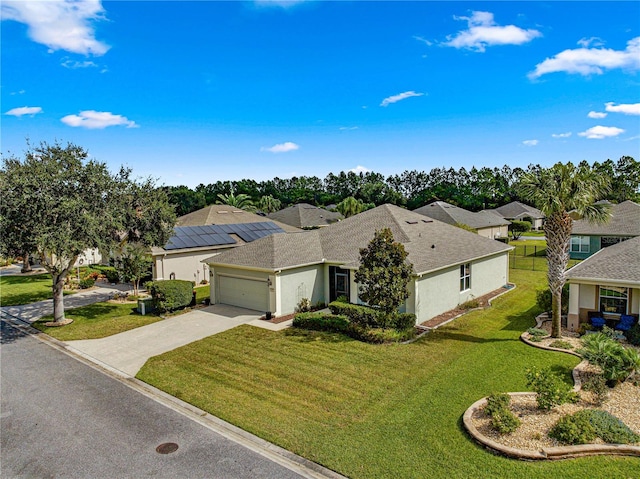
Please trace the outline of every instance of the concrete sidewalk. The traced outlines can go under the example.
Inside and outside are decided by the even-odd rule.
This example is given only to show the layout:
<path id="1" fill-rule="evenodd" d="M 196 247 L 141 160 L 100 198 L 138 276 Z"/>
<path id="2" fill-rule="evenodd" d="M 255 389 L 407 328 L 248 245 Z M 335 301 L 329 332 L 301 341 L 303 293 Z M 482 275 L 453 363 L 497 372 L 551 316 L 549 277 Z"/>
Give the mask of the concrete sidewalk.
<path id="1" fill-rule="evenodd" d="M 226 305 L 214 305 L 174 317 L 108 337 L 99 339 L 68 341 L 66 343 L 72 351 L 117 373 L 126 377 L 134 377 L 149 358 L 242 324 L 253 322 L 259 318 L 260 313 L 253 311 Z"/>

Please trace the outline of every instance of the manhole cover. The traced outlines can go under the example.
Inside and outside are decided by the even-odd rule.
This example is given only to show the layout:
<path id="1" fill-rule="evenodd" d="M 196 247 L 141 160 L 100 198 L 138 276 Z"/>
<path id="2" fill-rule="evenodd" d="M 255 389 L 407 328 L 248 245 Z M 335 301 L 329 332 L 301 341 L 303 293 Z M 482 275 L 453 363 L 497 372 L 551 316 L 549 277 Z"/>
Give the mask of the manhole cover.
<path id="1" fill-rule="evenodd" d="M 178 449 L 178 445 L 175 443 L 163 443 L 156 448 L 156 451 L 161 454 L 169 454 L 174 452 Z"/>

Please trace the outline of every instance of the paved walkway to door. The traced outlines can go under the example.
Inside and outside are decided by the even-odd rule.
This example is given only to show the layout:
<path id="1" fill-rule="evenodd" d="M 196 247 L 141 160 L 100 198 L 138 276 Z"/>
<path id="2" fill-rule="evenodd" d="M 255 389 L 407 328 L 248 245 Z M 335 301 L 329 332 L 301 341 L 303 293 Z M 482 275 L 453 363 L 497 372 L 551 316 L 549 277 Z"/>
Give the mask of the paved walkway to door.
<path id="1" fill-rule="evenodd" d="M 232 306 L 217 304 L 121 333 L 104 338 L 99 339 L 68 341 L 66 343 L 72 350 L 103 366 L 127 377 L 134 377 L 147 360 L 152 357 L 237 326 L 257 320 L 261 313 Z"/>

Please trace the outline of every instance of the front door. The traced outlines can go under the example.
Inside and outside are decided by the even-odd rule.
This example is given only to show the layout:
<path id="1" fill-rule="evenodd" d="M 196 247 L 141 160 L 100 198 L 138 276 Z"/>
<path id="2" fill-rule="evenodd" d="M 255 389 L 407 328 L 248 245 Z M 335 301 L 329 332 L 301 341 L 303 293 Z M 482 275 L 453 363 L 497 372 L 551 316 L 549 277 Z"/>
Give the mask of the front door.
<path id="1" fill-rule="evenodd" d="M 330 301 L 334 301 L 341 296 L 345 296 L 348 300 L 350 297 L 349 291 L 350 275 L 348 270 L 333 266 L 329 266 L 330 280 Z"/>

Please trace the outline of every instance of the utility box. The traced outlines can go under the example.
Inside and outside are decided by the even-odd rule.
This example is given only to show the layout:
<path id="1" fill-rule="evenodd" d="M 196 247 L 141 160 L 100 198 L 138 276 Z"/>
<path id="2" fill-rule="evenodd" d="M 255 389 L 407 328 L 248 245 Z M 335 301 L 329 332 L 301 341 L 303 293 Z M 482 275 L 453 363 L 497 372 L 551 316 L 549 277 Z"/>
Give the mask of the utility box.
<path id="1" fill-rule="evenodd" d="M 145 315 L 154 311 L 155 309 L 152 298 L 147 298 L 143 299 L 138 299 L 138 305 L 137 310 L 139 314 L 144 315 Z"/>

